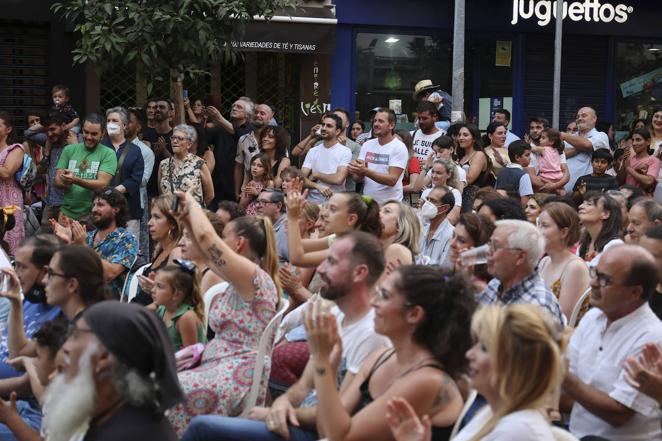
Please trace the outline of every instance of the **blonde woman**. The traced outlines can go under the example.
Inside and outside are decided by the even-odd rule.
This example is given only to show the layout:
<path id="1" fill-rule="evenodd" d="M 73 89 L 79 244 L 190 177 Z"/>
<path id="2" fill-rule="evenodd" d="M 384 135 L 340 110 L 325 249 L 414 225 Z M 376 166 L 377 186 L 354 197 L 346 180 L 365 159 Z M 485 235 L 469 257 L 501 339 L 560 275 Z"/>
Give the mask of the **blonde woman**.
<path id="1" fill-rule="evenodd" d="M 470 385 L 486 399 L 488 404 L 454 437 L 453 441 L 503 440 L 533 441 L 554 441 L 551 426 L 544 415 L 544 408 L 549 396 L 560 387 L 565 368 L 563 357 L 564 343 L 556 323 L 536 306 L 528 304 L 516 304 L 505 307 L 488 306 L 477 311 L 472 320 L 472 330 L 476 343 L 466 354 L 469 364 Z M 429 418 L 418 419 L 407 402 L 398 397 L 388 404 L 386 417 L 396 441 L 430 441 Z"/>

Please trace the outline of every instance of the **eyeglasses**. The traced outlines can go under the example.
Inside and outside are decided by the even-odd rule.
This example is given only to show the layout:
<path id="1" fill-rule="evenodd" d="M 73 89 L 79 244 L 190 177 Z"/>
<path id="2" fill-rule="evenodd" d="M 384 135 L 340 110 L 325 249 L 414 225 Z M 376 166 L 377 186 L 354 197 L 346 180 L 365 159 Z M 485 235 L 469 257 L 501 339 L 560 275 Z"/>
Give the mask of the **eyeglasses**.
<path id="1" fill-rule="evenodd" d="M 49 266 L 47 269 L 47 277 L 49 280 L 56 276 L 66 278 L 68 278 L 71 277 L 65 274 L 59 273 L 54 272 Z"/>
<path id="2" fill-rule="evenodd" d="M 602 288 L 613 285 L 614 283 L 612 279 L 607 275 L 600 272 L 594 267 L 589 267 L 589 274 L 592 280 L 593 278 L 597 279 L 599 286 Z"/>
<path id="3" fill-rule="evenodd" d="M 515 247 L 500 246 L 496 246 L 491 240 L 487 242 L 488 248 L 489 246 L 489 251 L 493 254 L 500 250 L 507 250 L 524 251 L 523 249 Z"/>
<path id="4" fill-rule="evenodd" d="M 190 140 L 188 138 L 179 136 L 172 136 L 170 137 L 171 141 L 181 142 Z"/>
<path id="5" fill-rule="evenodd" d="M 174 263 L 180 267 L 181 269 L 189 274 L 193 275 L 197 272 L 197 267 L 192 261 L 183 259 L 174 259 Z"/>

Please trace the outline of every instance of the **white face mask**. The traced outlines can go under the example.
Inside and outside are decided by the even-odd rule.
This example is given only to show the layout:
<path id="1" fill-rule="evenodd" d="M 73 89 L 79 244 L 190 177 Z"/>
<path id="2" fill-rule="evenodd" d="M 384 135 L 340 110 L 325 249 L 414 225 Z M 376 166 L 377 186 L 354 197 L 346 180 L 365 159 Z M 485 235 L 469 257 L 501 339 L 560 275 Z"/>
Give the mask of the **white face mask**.
<path id="1" fill-rule="evenodd" d="M 121 133 L 121 128 L 119 124 L 111 122 L 107 124 L 106 128 L 108 135 L 112 136 L 117 135 Z"/>
<path id="2" fill-rule="evenodd" d="M 428 221 L 432 219 L 437 216 L 438 212 L 438 207 L 428 201 L 425 201 L 419 213 L 422 219 Z"/>

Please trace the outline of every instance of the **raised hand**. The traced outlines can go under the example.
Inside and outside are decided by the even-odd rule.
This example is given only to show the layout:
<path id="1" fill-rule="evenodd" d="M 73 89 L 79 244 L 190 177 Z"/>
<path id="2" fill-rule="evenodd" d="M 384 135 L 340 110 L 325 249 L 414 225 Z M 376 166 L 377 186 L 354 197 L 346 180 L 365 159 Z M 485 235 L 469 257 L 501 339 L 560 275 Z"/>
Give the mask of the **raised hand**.
<path id="1" fill-rule="evenodd" d="M 420 420 L 409 403 L 404 398 L 396 397 L 387 402 L 387 408 L 386 421 L 396 441 L 431 441 L 431 424 L 427 414 Z"/>

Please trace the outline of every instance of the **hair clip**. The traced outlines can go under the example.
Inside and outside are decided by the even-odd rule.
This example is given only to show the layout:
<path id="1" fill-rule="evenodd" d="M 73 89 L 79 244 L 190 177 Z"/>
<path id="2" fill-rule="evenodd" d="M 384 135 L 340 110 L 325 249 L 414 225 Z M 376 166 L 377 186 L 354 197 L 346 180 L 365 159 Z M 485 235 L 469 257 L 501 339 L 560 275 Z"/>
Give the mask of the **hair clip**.
<path id="1" fill-rule="evenodd" d="M 371 196 L 367 195 L 362 195 L 361 197 L 364 202 L 368 205 L 370 205 L 374 200 Z"/>

